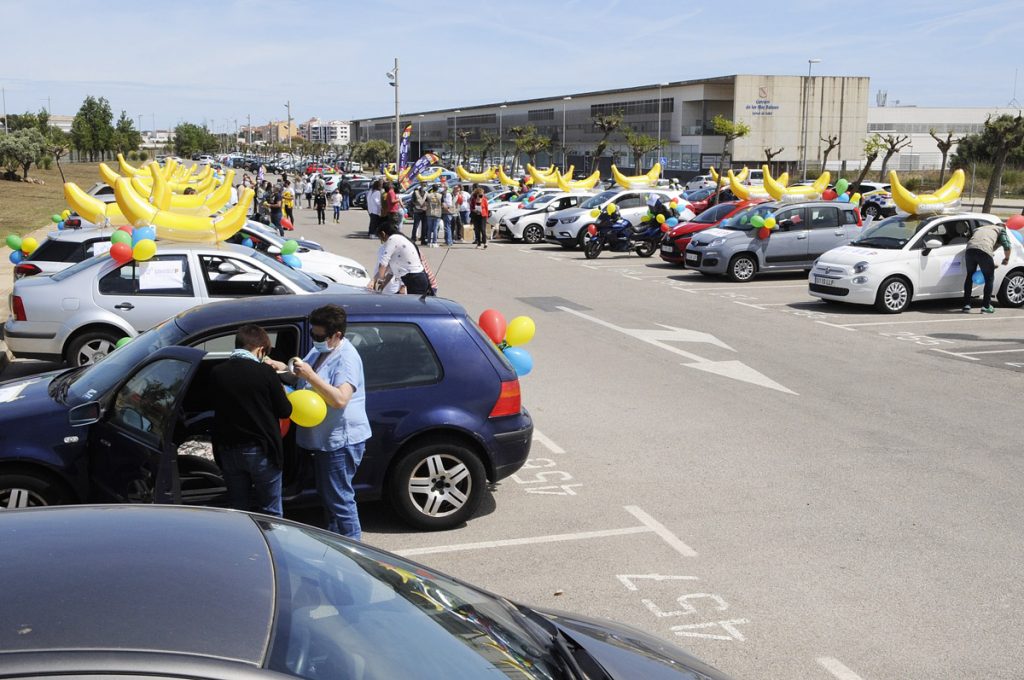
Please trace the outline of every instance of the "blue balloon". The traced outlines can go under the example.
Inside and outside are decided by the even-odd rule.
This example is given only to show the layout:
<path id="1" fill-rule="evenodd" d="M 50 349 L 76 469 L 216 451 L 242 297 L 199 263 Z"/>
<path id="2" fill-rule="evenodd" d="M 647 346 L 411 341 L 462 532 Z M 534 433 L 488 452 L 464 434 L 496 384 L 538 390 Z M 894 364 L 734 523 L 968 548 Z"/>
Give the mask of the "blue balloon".
<path id="1" fill-rule="evenodd" d="M 11 263 L 16 265 L 22 262 L 24 258 L 23 252 L 19 251 L 13 251 L 9 257 Z"/>
<path id="2" fill-rule="evenodd" d="M 64 230 L 65 226 L 65 224 L 63 220 L 61 220 L 61 221 L 57 223 L 57 226 L 58 230 Z"/>
<path id="3" fill-rule="evenodd" d="M 1020 230 L 1011 230 L 1011 234 L 1015 237 L 1022 243 L 1024 243 L 1024 231 Z"/>
<path id="4" fill-rule="evenodd" d="M 841 202 L 846 203 L 850 202 L 850 197 L 848 194 L 844 193 L 838 196 L 838 201 Z"/>
<path id="5" fill-rule="evenodd" d="M 133 230 L 132 235 L 132 242 L 133 248 L 139 241 L 146 240 L 156 240 L 156 232 L 154 227 L 148 226 L 143 227 L 138 227 Z"/>
<path id="6" fill-rule="evenodd" d="M 679 224 L 679 220 L 675 217 L 670 217 L 665 222 L 669 227 L 673 227 L 678 225 Z"/>
<path id="7" fill-rule="evenodd" d="M 533 361 L 532 357 L 528 351 L 520 347 L 508 347 L 503 350 L 506 357 L 512 365 L 516 372 L 517 376 L 522 377 L 527 375 L 533 370 Z"/>
<path id="8" fill-rule="evenodd" d="M 249 238 L 244 238 L 241 243 L 244 247 L 251 248 L 255 247 L 253 241 Z"/>
<path id="9" fill-rule="evenodd" d="M 295 254 L 283 255 L 283 260 L 286 265 L 294 269 L 301 269 L 301 261 Z"/>
<path id="10" fill-rule="evenodd" d="M 983 273 L 979 269 L 973 273 L 972 278 L 972 283 L 976 285 L 981 285 L 985 283 L 985 278 Z"/>

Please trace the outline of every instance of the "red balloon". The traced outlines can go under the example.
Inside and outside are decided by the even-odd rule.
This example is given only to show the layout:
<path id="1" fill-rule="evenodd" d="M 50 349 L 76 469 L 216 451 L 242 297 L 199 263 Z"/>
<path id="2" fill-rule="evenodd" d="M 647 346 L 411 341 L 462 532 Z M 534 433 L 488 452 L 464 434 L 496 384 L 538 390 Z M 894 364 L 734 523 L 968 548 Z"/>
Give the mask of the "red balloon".
<path id="1" fill-rule="evenodd" d="M 592 224 L 590 224 L 587 228 L 588 233 L 590 236 L 594 236 L 597 234 L 597 230 L 596 225 Z"/>
<path id="2" fill-rule="evenodd" d="M 117 228 L 119 229 L 117 230 L 124 231 L 129 234 L 132 234 L 134 228 L 130 225 L 123 225 Z"/>
<path id="3" fill-rule="evenodd" d="M 125 243 L 114 243 L 110 249 L 109 253 L 113 260 L 119 264 L 124 264 L 132 260 L 133 257 L 131 244 Z"/>
<path id="4" fill-rule="evenodd" d="M 281 225 L 284 230 L 289 230 L 289 231 L 294 229 L 292 222 L 287 218 L 281 218 Z"/>
<path id="5" fill-rule="evenodd" d="M 822 199 L 830 201 L 836 199 L 838 194 L 835 190 L 831 189 L 826 189 L 822 194 Z"/>
<path id="6" fill-rule="evenodd" d="M 279 420 L 280 431 L 282 438 L 286 436 L 290 428 L 290 424 L 291 422 L 290 418 L 284 418 Z"/>
<path id="7" fill-rule="evenodd" d="M 1007 219 L 1006 224 L 1007 228 L 1014 230 L 1018 230 L 1024 227 L 1024 215 L 1014 215 Z"/>
<path id="8" fill-rule="evenodd" d="M 667 233 L 670 229 L 669 225 L 665 223 L 663 223 L 660 228 L 663 233 Z"/>
<path id="9" fill-rule="evenodd" d="M 503 340 L 505 335 L 507 324 L 503 315 L 495 309 L 488 309 L 483 311 L 479 318 L 479 326 L 495 344 L 500 344 Z"/>
<path id="10" fill-rule="evenodd" d="M 761 227 L 758 232 L 758 237 L 763 240 L 769 238 L 771 230 L 765 227 Z"/>

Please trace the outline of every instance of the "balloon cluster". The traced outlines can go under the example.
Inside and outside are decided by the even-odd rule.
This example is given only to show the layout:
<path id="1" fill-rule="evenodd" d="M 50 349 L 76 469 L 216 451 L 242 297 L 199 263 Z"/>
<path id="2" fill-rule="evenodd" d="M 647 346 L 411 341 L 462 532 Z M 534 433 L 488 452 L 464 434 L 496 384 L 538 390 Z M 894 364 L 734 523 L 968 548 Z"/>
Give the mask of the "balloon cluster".
<path id="1" fill-rule="evenodd" d="M 645 223 L 654 219 L 657 223 L 661 225 L 661 231 L 666 233 L 672 228 L 676 226 L 680 223 L 680 219 L 688 206 L 680 202 L 676 199 L 672 199 L 668 204 L 670 209 L 675 215 L 666 218 L 663 214 L 656 215 L 649 211 L 641 217 L 641 222 Z"/>
<path id="2" fill-rule="evenodd" d="M 610 203 L 603 209 L 596 209 L 591 210 L 590 215 L 592 218 L 597 219 L 603 213 L 604 213 L 610 216 L 615 214 L 617 210 L 617 205 Z M 597 233 L 597 228 L 595 224 L 590 224 L 587 228 L 588 234 L 594 237 Z"/>
<path id="3" fill-rule="evenodd" d="M 327 406 L 323 398 L 315 391 L 308 389 L 299 389 L 289 393 L 287 397 L 292 406 L 291 420 L 301 427 L 314 427 L 318 425 L 325 419 L 327 412 Z M 287 429 L 282 427 L 283 432 Z"/>
<path id="4" fill-rule="evenodd" d="M 529 352 L 521 347 L 531 341 L 535 334 L 536 329 L 534 321 L 530 317 L 524 316 L 517 316 L 507 323 L 503 315 L 495 309 L 489 309 L 482 311 L 478 322 L 479 326 L 503 353 L 515 369 L 517 376 L 522 377 L 528 375 L 533 369 L 533 359 Z"/>
<path id="5" fill-rule="evenodd" d="M 20 263 L 38 247 L 38 243 L 36 239 L 32 237 L 28 237 L 22 238 L 14 234 L 6 236 L 6 245 L 13 250 L 9 257 L 10 262 L 16 265 Z"/>
<path id="6" fill-rule="evenodd" d="M 299 258 L 295 253 L 297 252 L 299 245 L 297 241 L 292 239 L 289 239 L 282 244 L 281 251 L 281 256 L 282 262 L 293 269 L 297 269 L 301 268 L 301 262 Z"/>
<path id="7" fill-rule="evenodd" d="M 157 253 L 155 226 L 145 226 L 133 227 L 129 225 L 125 225 L 118 228 L 110 237 L 111 247 L 109 253 L 112 259 L 119 264 L 123 265 L 134 259 L 139 262 L 143 262 L 152 258 Z"/>
<path id="8" fill-rule="evenodd" d="M 851 195 L 848 193 L 849 183 L 845 178 L 840 178 L 836 183 L 833 189 L 827 189 L 821 194 L 821 199 L 827 201 L 838 200 L 838 202 L 859 204 L 861 197 L 861 193 L 855 193 Z"/>
<path id="9" fill-rule="evenodd" d="M 1024 245 L 1024 214 L 1014 215 L 1006 219 L 1006 226 L 1014 237 Z"/>
<path id="10" fill-rule="evenodd" d="M 246 237 L 241 240 L 241 245 L 248 248 L 254 248 L 254 243 L 251 238 Z"/>
<path id="11" fill-rule="evenodd" d="M 758 237 L 763 240 L 769 238 L 771 231 L 777 228 L 777 222 L 774 216 L 765 217 L 760 215 L 755 215 L 751 217 L 749 222 L 751 226 L 758 230 Z"/>
<path id="12" fill-rule="evenodd" d="M 71 210 L 66 209 L 59 214 L 55 214 L 51 216 L 51 221 L 57 225 L 58 230 L 63 230 L 65 227 L 65 222 L 71 215 Z"/>

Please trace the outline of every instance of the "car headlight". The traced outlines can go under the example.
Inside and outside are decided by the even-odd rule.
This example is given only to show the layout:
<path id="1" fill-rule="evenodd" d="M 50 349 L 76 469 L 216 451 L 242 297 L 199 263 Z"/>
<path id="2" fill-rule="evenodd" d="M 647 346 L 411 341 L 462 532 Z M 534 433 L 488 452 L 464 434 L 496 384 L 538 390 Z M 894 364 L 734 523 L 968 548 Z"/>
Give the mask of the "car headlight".
<path id="1" fill-rule="evenodd" d="M 575 216 L 559 219 L 560 223 L 565 224 L 573 223 L 579 220 L 581 216 L 577 215 Z"/>
<path id="2" fill-rule="evenodd" d="M 865 272 L 869 267 L 869 262 L 865 261 L 862 261 L 855 264 L 853 268 L 853 273 L 859 274 Z"/>
<path id="3" fill-rule="evenodd" d="M 709 243 L 707 247 L 717 247 L 723 245 L 725 242 L 725 238 L 716 238 Z"/>
<path id="4" fill-rule="evenodd" d="M 366 270 L 360 267 L 356 267 L 347 265 L 340 265 L 341 270 L 351 277 L 356 278 L 365 279 L 369 278 Z"/>
<path id="5" fill-rule="evenodd" d="M 509 221 L 510 224 L 515 225 L 519 220 L 520 219 L 519 216 L 518 216 L 511 218 Z"/>

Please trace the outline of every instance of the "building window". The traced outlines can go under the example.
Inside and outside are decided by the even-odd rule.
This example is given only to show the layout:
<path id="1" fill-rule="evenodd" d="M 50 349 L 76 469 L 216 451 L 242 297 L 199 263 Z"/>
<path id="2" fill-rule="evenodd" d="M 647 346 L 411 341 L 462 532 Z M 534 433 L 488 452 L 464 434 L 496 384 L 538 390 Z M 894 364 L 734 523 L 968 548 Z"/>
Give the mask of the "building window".
<path id="1" fill-rule="evenodd" d="M 552 108 L 546 109 L 532 110 L 528 111 L 528 121 L 545 121 L 554 119 L 554 109 Z"/>
<path id="2" fill-rule="evenodd" d="M 592 118 L 599 115 L 609 115 L 621 111 L 626 117 L 640 115 L 659 114 L 659 99 L 647 99 L 613 103 L 592 105 L 590 109 Z M 661 114 L 673 113 L 674 108 L 674 98 L 662 98 L 661 103 Z"/>

